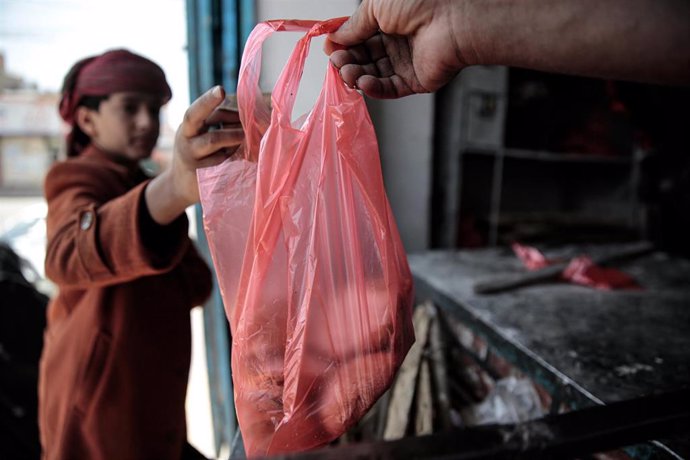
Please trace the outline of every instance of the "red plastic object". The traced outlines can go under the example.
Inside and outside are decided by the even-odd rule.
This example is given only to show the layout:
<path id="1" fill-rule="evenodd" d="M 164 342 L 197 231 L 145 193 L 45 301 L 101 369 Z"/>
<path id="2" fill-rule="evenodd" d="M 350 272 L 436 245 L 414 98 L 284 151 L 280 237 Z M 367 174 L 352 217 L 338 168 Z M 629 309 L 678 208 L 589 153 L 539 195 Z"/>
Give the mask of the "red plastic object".
<path id="1" fill-rule="evenodd" d="M 601 267 L 597 265 L 587 256 L 581 256 L 572 259 L 565 270 L 563 271 L 562 278 L 573 283 L 604 290 L 619 289 L 640 289 L 640 287 L 634 279 L 625 273 L 617 269 Z"/>
<path id="2" fill-rule="evenodd" d="M 617 289 L 642 289 L 632 277 L 617 269 L 598 266 L 587 256 L 579 256 L 571 260 L 560 276 L 562 280 L 577 284 L 604 290 Z M 511 246 L 514 252 L 528 270 L 532 271 L 540 269 L 558 262 L 559 261 L 547 259 L 539 250 L 533 247 L 514 242 Z"/>
<path id="3" fill-rule="evenodd" d="M 247 456 L 251 457 L 305 450 L 333 441 L 359 420 L 391 383 L 414 338 L 411 318 L 413 295 L 412 279 L 403 247 L 385 194 L 375 133 L 361 94 L 345 86 L 334 67 L 329 64 L 322 90 L 311 112 L 296 126 L 290 118 L 311 38 L 335 30 L 345 18 L 320 22 L 279 20 L 259 23 L 248 39 L 241 65 L 237 96 L 241 119 L 248 137 L 236 156 L 216 167 L 198 170 L 204 225 L 232 333 L 232 365 L 236 410 Z M 263 40 L 276 31 L 304 31 L 272 91 L 272 112 L 262 97 L 258 87 Z"/>
<path id="4" fill-rule="evenodd" d="M 543 268 L 552 264 L 553 262 L 548 260 L 539 250 L 533 247 L 520 244 L 521 243 L 514 242 L 511 246 L 516 255 L 523 263 L 528 270 L 533 271 Z"/>

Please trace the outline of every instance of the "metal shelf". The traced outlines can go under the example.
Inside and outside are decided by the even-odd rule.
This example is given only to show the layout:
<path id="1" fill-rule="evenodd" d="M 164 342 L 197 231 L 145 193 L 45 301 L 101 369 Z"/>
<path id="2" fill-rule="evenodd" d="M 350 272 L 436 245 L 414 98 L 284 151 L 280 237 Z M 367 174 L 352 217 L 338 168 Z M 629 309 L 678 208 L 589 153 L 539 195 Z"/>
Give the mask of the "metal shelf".
<path id="1" fill-rule="evenodd" d="M 565 190 L 568 184 L 554 184 L 555 177 L 573 172 L 573 180 L 586 184 L 600 185 L 602 176 L 610 175 L 611 187 L 598 187 L 599 191 L 626 189 L 627 196 L 614 202 L 602 193 L 602 199 L 608 199 L 625 226 L 644 234 L 644 211 L 635 194 L 640 185 L 641 163 L 647 152 L 636 146 L 630 155 L 612 156 L 573 152 L 562 153 L 548 150 L 513 148 L 505 145 L 505 129 L 509 98 L 508 68 L 497 66 L 473 66 L 460 73 L 453 82 L 442 89 L 437 96 L 435 164 L 434 190 L 435 202 L 435 246 L 451 248 L 457 246 L 463 208 L 480 207 L 475 213 L 486 212 L 488 227 L 487 244 L 494 247 L 500 240 L 499 227 L 502 215 L 511 211 L 510 180 L 505 180 L 504 173 L 513 174 L 519 169 L 522 178 L 529 174 L 535 177 L 533 184 L 543 184 L 543 194 L 548 194 L 555 190 Z M 482 190 L 475 193 L 479 199 L 462 191 L 467 182 Z M 476 172 L 481 172 L 483 182 L 478 183 Z M 596 212 L 601 212 L 602 206 L 596 206 Z"/>
<path id="2" fill-rule="evenodd" d="M 502 155 L 507 158 L 512 158 L 529 160 L 553 162 L 610 164 L 628 166 L 632 165 L 633 161 L 632 157 L 620 157 L 581 153 L 561 153 L 557 152 L 523 149 L 505 148 L 501 149 L 476 145 L 467 145 L 460 154 L 470 154 L 494 156 Z"/>
<path id="3" fill-rule="evenodd" d="M 489 246 L 495 246 L 498 242 L 499 227 L 501 222 L 501 215 L 506 212 L 502 207 L 505 162 L 514 159 L 547 163 L 570 165 L 576 164 L 583 165 L 592 164 L 598 167 L 607 165 L 629 168 L 630 172 L 628 182 L 631 195 L 629 206 L 630 210 L 628 223 L 633 226 L 637 219 L 638 208 L 639 204 L 634 196 L 634 191 L 637 187 L 639 182 L 639 169 L 640 161 L 644 156 L 644 152 L 639 150 L 633 152 L 630 157 L 612 157 L 594 154 L 576 153 L 561 153 L 546 151 L 483 146 L 466 142 L 458 152 L 460 163 L 465 155 L 475 155 L 484 156 L 492 159 L 494 163 L 490 189 L 491 200 L 490 198 L 489 220 L 490 224 L 489 235 Z M 459 173 L 461 177 L 465 172 L 462 167 Z M 460 199 L 458 201 L 458 210 L 461 206 Z"/>

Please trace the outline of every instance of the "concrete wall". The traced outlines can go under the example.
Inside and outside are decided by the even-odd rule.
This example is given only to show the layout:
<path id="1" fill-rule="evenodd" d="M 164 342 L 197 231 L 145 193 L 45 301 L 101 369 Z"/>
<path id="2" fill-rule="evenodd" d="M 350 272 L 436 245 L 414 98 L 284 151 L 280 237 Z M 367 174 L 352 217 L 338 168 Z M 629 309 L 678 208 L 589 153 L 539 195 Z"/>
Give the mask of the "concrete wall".
<path id="1" fill-rule="evenodd" d="M 378 137 L 386 187 L 405 247 L 410 252 L 418 251 L 428 247 L 429 238 L 433 112 L 433 96 L 421 95 L 393 101 L 367 101 Z M 355 0 L 258 0 L 257 5 L 257 20 L 296 18 L 301 19 L 322 19 L 351 15 L 359 2 Z M 327 57 L 322 51 L 324 38 L 313 39 L 311 52 L 307 60 L 293 115 L 293 120 L 309 111 L 321 88 L 327 66 Z M 260 84 L 263 91 L 270 91 L 300 35 L 295 33 L 280 33 L 269 38 L 263 47 L 262 75 Z"/>
<path id="2" fill-rule="evenodd" d="M 434 95 L 425 94 L 412 96 L 396 100 L 368 100 L 369 111 L 373 119 L 380 147 L 385 186 L 399 229 L 405 247 L 408 252 L 420 251 L 428 248 L 430 243 L 430 225 L 433 133 Z"/>

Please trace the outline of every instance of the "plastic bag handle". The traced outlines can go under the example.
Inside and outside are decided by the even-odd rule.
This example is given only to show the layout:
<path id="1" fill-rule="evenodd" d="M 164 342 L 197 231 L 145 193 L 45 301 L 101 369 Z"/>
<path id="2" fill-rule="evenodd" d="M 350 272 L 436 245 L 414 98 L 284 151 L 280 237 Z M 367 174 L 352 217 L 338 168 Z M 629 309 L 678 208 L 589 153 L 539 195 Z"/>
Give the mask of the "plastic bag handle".
<path id="1" fill-rule="evenodd" d="M 307 20 L 274 20 L 262 22 L 256 25 L 247 40 L 243 54 L 238 81 L 237 100 L 240 117 L 246 136 L 244 157 L 256 161 L 262 136 L 270 122 L 271 113 L 269 105 L 263 98 L 259 84 L 262 49 L 263 42 L 275 32 L 286 31 L 298 32 L 306 30 L 306 33 L 297 43 L 287 63 L 276 82 L 271 98 L 274 107 L 280 107 L 279 112 L 287 117 L 287 123 L 292 112 L 299 84 L 308 52 L 311 38 L 337 30 L 348 17 L 341 17 L 323 21 Z"/>

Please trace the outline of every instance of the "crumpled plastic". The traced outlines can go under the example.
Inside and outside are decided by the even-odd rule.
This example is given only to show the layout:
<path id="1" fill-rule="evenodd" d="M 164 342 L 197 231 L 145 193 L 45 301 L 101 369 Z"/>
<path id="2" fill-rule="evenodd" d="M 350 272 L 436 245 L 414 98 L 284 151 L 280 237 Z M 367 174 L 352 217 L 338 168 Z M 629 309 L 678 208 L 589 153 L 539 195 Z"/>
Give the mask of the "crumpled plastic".
<path id="1" fill-rule="evenodd" d="M 541 418 L 545 415 L 541 402 L 532 382 L 526 378 L 520 378 L 513 376 L 509 376 L 496 381 L 495 385 L 483 401 L 467 408 L 465 415 L 470 419 L 472 425 L 501 424 L 513 424 Z"/>
<path id="2" fill-rule="evenodd" d="M 636 280 L 618 269 L 598 266 L 589 256 L 584 255 L 572 258 L 559 277 L 565 281 L 602 290 L 623 289 L 642 289 Z M 511 246 L 514 252 L 528 270 L 533 271 L 563 261 L 547 259 L 538 249 L 515 242 Z"/>
<path id="3" fill-rule="evenodd" d="M 322 90 L 311 111 L 294 124 L 290 119 L 311 38 L 335 30 L 346 18 L 323 21 L 274 20 L 258 24 L 247 41 L 240 70 L 237 99 L 246 141 L 232 158 L 217 166 L 198 170 L 204 226 L 232 334 L 232 367 L 235 404 L 246 453 L 250 457 L 300 451 L 328 444 L 358 421 L 390 385 L 415 336 L 411 323 L 413 287 L 407 260 L 384 189 L 376 138 L 362 95 L 344 85 L 335 68 L 329 64 Z M 262 96 L 259 87 L 262 42 L 275 31 L 304 31 L 304 37 L 297 43 L 272 92 L 272 112 Z"/>
<path id="4" fill-rule="evenodd" d="M 576 284 L 587 286 L 602 290 L 623 289 L 631 289 L 636 290 L 641 288 L 634 278 L 623 272 L 614 268 L 602 267 L 594 263 L 590 257 L 586 256 L 579 256 L 571 260 L 562 274 L 562 278 Z"/>
<path id="5" fill-rule="evenodd" d="M 515 242 L 511 246 L 514 252 L 528 270 L 533 271 L 540 269 L 553 264 L 553 261 L 548 260 L 538 249 Z"/>

